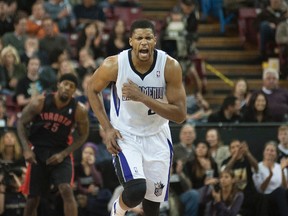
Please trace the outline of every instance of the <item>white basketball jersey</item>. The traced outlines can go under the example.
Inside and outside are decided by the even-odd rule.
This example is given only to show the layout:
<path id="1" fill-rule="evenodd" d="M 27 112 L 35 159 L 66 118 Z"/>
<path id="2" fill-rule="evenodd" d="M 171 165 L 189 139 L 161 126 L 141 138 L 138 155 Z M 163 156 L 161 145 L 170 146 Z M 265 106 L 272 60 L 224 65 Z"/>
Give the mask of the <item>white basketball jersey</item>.
<path id="1" fill-rule="evenodd" d="M 150 69 L 144 74 L 139 73 L 133 66 L 131 56 L 131 50 L 124 50 L 118 56 L 118 75 L 116 83 L 112 88 L 111 93 L 111 97 L 110 116 L 112 125 L 117 129 L 121 131 L 122 130 L 135 135 L 142 136 L 152 135 L 157 133 L 163 129 L 163 127 L 169 127 L 168 120 L 160 116 L 141 102 L 136 102 L 123 97 L 122 94 L 122 87 L 124 83 L 128 83 L 128 79 L 137 84 L 142 92 L 155 99 L 162 102 L 167 103 L 166 92 L 166 84 L 164 74 L 164 70 L 166 62 L 167 56 L 165 52 L 158 50 L 154 50 L 154 61 Z"/>

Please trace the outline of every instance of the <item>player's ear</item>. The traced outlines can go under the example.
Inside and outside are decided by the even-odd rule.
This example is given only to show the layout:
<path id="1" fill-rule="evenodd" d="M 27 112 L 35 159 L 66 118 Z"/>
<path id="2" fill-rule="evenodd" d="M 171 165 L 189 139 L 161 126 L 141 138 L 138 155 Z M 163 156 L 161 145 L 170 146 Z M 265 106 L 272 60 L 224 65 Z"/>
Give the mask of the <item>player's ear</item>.
<path id="1" fill-rule="evenodd" d="M 129 37 L 129 44 L 132 48 L 132 39 L 133 38 Z"/>

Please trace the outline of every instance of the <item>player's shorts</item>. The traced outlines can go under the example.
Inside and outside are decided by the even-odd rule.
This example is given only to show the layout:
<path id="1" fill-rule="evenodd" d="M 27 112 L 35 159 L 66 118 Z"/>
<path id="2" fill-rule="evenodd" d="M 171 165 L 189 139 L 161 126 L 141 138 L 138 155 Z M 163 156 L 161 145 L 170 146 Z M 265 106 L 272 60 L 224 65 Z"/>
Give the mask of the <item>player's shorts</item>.
<path id="1" fill-rule="evenodd" d="M 48 148 L 39 147 L 32 150 L 35 152 L 37 164 L 31 164 L 30 177 L 28 184 L 28 194 L 32 196 L 36 196 L 46 194 L 50 189 L 51 185 L 56 187 L 60 184 L 65 183 L 71 184 L 73 173 L 72 161 L 70 156 L 66 157 L 60 164 L 54 165 L 46 165 L 46 160 L 58 151 L 53 151 Z"/>
<path id="2" fill-rule="evenodd" d="M 122 150 L 122 151 L 112 158 L 118 178 L 122 185 L 133 179 L 146 179 L 147 186 L 147 190 L 145 195 L 145 199 L 156 202 L 162 202 L 168 200 L 169 180 L 171 163 L 173 156 L 173 148 L 171 140 L 170 128 L 166 128 L 159 133 L 149 136 L 137 136 L 125 132 L 121 132 L 123 140 L 117 140 L 118 143 Z"/>

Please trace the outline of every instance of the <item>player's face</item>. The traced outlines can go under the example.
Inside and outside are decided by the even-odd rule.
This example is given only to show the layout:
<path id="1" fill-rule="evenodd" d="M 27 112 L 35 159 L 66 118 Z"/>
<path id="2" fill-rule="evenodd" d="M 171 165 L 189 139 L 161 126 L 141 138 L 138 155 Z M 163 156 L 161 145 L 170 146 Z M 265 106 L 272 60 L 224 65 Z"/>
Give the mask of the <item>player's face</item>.
<path id="1" fill-rule="evenodd" d="M 136 56 L 136 58 L 140 60 L 141 61 L 148 61 L 153 58 L 153 53 L 156 43 L 156 38 L 151 28 L 142 29 L 138 28 L 140 29 L 135 29 L 132 35 L 133 36 L 129 38 L 129 43 Z"/>
<path id="2" fill-rule="evenodd" d="M 58 84 L 58 90 L 60 98 L 60 100 L 63 102 L 67 102 L 71 97 L 72 99 L 72 97 L 76 90 L 76 86 L 74 82 L 66 80 L 63 80 L 62 82 Z"/>

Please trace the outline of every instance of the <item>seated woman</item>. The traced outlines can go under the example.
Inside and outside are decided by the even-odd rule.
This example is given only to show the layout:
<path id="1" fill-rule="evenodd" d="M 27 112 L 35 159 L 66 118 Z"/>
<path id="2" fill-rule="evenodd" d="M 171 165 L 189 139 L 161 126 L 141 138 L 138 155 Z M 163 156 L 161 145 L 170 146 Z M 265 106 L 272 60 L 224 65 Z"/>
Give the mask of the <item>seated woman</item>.
<path id="1" fill-rule="evenodd" d="M 217 165 L 210 155 L 209 149 L 209 145 L 206 141 L 201 141 L 196 144 L 195 149 L 195 155 L 193 160 L 191 161 L 186 162 L 186 163 L 183 170 L 184 170 L 185 175 L 189 178 L 192 184 L 192 188 L 197 190 L 199 194 L 199 200 L 200 206 L 198 209 L 198 213 L 199 215 L 203 215 L 202 199 L 204 191 L 206 185 L 212 185 L 217 183 L 218 181 L 218 170 Z"/>
<path id="2" fill-rule="evenodd" d="M 264 122 L 270 122 L 271 120 L 268 109 L 268 103 L 266 95 L 261 92 L 260 92 L 252 95 L 245 112 L 244 113 L 242 121 L 245 122 L 255 122 L 259 123 Z"/>
<path id="3" fill-rule="evenodd" d="M 273 204 L 278 207 L 278 209 L 280 216 L 287 215 L 288 209 L 288 205 L 286 193 L 287 185 L 287 173 L 285 170 L 288 164 L 288 160 L 286 159 L 282 160 L 280 164 L 276 162 L 277 156 L 277 145 L 274 141 L 270 141 L 265 144 L 263 155 L 263 160 L 258 165 L 258 172 L 253 174 L 253 180 L 256 188 L 259 193 L 264 194 L 264 198 L 268 199 L 268 204 Z M 273 209 L 273 213 L 275 213 L 275 209 Z"/>
<path id="4" fill-rule="evenodd" d="M 239 212 L 244 199 L 243 193 L 237 189 L 237 187 L 235 183 L 235 179 L 234 172 L 230 170 L 223 170 L 220 175 L 219 183 L 211 187 L 207 186 L 204 200 L 207 203 L 206 208 L 205 215 L 209 216 L 213 215 L 230 216 L 236 216 Z"/>
<path id="5" fill-rule="evenodd" d="M 97 169 L 95 165 L 97 148 L 94 144 L 90 143 L 86 143 L 82 149 L 82 156 L 81 163 L 75 167 L 75 179 L 77 182 L 77 193 L 86 195 L 88 199 L 87 210 L 90 214 L 97 215 L 101 213 L 106 215 L 108 215 L 107 206 L 108 202 L 111 197 L 111 192 L 108 190 L 102 187 L 103 183 L 102 176 L 100 172 Z"/>
<path id="6" fill-rule="evenodd" d="M 26 171 L 25 166 L 25 162 L 22 153 L 19 141 L 14 131 L 7 131 L 1 136 L 0 143 L 0 163 L 1 167 L 0 172 L 0 215 L 23 215 L 26 202 L 26 198 L 24 196 L 20 191 L 23 183 L 24 178 L 24 174 Z"/>

